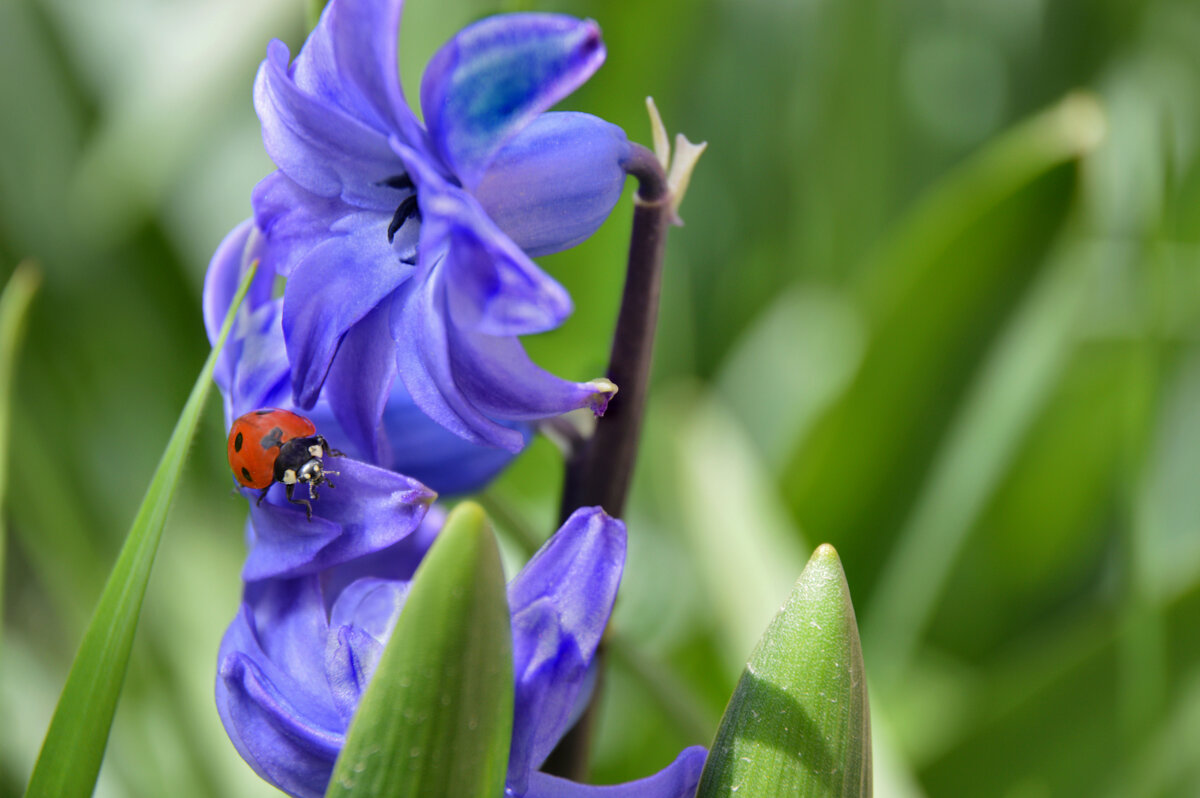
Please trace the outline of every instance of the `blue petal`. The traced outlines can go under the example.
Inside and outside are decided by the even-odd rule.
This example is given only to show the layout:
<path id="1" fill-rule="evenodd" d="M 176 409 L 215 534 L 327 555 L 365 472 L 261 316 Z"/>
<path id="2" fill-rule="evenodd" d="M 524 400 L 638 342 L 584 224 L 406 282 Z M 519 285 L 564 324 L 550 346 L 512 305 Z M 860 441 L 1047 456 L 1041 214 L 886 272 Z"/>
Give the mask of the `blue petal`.
<path id="1" fill-rule="evenodd" d="M 444 283 L 436 273 L 414 288 L 407 286 L 398 292 L 392 314 L 392 335 L 397 345 L 398 373 L 415 404 L 426 414 L 443 427 L 473 443 L 501 447 L 515 454 L 523 448 L 524 436 L 519 432 L 501 425 L 485 415 L 469 402 L 460 389 L 452 368 L 447 333 L 447 319 L 444 306 Z"/>
<path id="2" fill-rule="evenodd" d="M 325 99 L 353 117 L 362 120 L 379 131 L 398 131 L 415 147 L 424 142 L 424 132 L 405 101 L 397 70 L 397 41 L 403 6 L 402 0 L 332 0 L 325 8 L 319 21 L 295 60 L 294 80 L 302 90 Z"/>
<path id="3" fill-rule="evenodd" d="M 358 627 L 341 626 L 331 635 L 325 658 L 328 683 L 333 702 L 345 724 L 349 726 L 361 698 L 376 668 L 384 647 L 381 642 Z"/>
<path id="4" fill-rule="evenodd" d="M 390 305 L 382 303 L 348 331 L 343 339 L 331 366 L 325 384 L 325 397 L 344 434 L 368 460 L 378 465 L 388 466 L 393 450 L 383 432 L 382 417 L 396 377 L 395 346 L 391 338 L 389 321 Z"/>
<path id="5" fill-rule="evenodd" d="M 291 366 L 287 358 L 281 324 L 282 301 L 274 300 L 257 308 L 245 318 L 244 337 L 239 340 L 240 350 L 231 387 L 221 385 L 225 392 L 228 411 L 227 424 L 246 412 L 265 407 L 282 407 L 291 409 Z"/>
<path id="6" fill-rule="evenodd" d="M 403 171 L 388 143 L 389 131 L 378 130 L 355 118 L 324 98 L 303 91 L 293 80 L 288 67 L 289 51 L 281 41 L 270 42 L 266 59 L 260 67 L 254 88 L 254 102 L 261 122 L 264 145 L 273 162 L 292 180 L 314 194 L 324 197 L 334 197 L 353 206 L 374 209 L 384 208 L 394 191 L 379 182 Z"/>
<path id="7" fill-rule="evenodd" d="M 464 29 L 434 55 L 426 69 L 421 88 L 421 105 L 431 138 L 442 157 L 469 191 L 475 188 L 498 150 L 538 115 L 574 91 L 598 69 L 606 55 L 598 27 L 592 20 L 582 21 L 568 16 L 530 13 L 492 16 Z"/>
<path id="8" fill-rule="evenodd" d="M 246 270 L 254 260 L 259 258 L 262 250 L 262 237 L 254 228 L 251 220 L 246 220 L 233 229 L 221 243 L 214 254 L 207 271 L 203 291 L 203 316 L 210 343 L 215 343 L 237 289 Z M 229 394 L 241 365 L 244 341 L 253 331 L 255 309 L 270 300 L 274 277 L 260 267 L 234 322 L 230 335 L 214 369 L 214 378 L 224 395 L 227 413 L 232 409 Z"/>
<path id="9" fill-rule="evenodd" d="M 701 745 L 685 748 L 671 765 L 651 777 L 620 785 L 602 786 L 582 785 L 543 773 L 533 774 L 528 791 L 522 794 L 516 794 L 517 798 L 693 798 L 698 787 L 707 753 Z"/>
<path id="10" fill-rule="evenodd" d="M 451 359 L 458 389 L 467 400 L 482 413 L 498 419 L 528 420 L 552 417 L 583 407 L 590 407 L 596 415 L 602 415 L 616 389 L 608 381 L 573 382 L 559 378 L 534 364 L 517 338 L 491 336 L 451 326 L 449 338 Z"/>
<path id="11" fill-rule="evenodd" d="M 542 114 L 498 152 L 474 193 L 481 206 L 501 230 L 531 257 L 564 250 L 590 237 L 608 217 L 620 197 L 625 179 L 623 164 L 629 158 L 630 146 L 624 130 L 596 117 L 582 113 L 558 112 Z"/>
<path id="12" fill-rule="evenodd" d="M 265 779 L 293 795 L 322 796 L 342 741 L 345 725 L 331 702 L 319 656 L 313 656 L 315 645 L 321 645 L 327 634 L 323 604 L 316 578 L 272 582 L 247 588 L 246 600 L 221 642 L 215 698 L 221 719 L 240 754 Z"/>
<path id="13" fill-rule="evenodd" d="M 401 264 L 386 239 L 387 216 L 365 212 L 345 217 L 326 240 L 313 249 L 296 268 L 285 287 L 283 329 L 293 373 L 293 388 L 298 406 L 308 408 L 313 406 L 343 335 L 411 275 L 412 267 Z"/>
<path id="14" fill-rule="evenodd" d="M 581 508 L 575 512 L 508 586 L 514 638 L 513 662 L 516 687 L 514 726 L 509 768 L 510 781 L 519 791 L 530 772 L 538 768 L 568 728 L 581 691 L 587 683 L 587 671 L 611 613 L 624 564 L 626 535 L 624 524 L 598 508 Z"/>
<path id="15" fill-rule="evenodd" d="M 506 236 L 497 228 L 472 196 L 445 181 L 422 162 L 418 154 L 393 140 L 417 186 L 422 221 L 420 233 L 419 266 L 422 275 L 436 268 L 447 273 L 446 279 L 455 294 L 454 321 L 494 335 L 517 335 L 541 332 L 556 328 L 568 317 L 572 309 L 570 298 L 565 289 L 543 272 Z"/>
<path id="16" fill-rule="evenodd" d="M 348 458 L 327 458 L 327 466 L 340 473 L 334 478 L 335 488 L 323 486 L 318 499 L 312 501 L 313 519 L 307 520 L 303 509 L 287 502 L 283 485 L 273 486 L 264 503 L 251 505 L 252 543 L 243 571 L 243 579 L 249 581 L 313 573 L 389 547 L 416 530 L 435 495 L 416 480 Z M 247 489 L 242 492 L 250 499 L 258 492 Z"/>
<path id="17" fill-rule="evenodd" d="M 412 476 L 444 496 L 472 493 L 482 489 L 513 460 L 514 454 L 505 449 L 474 444 L 450 432 L 434 421 L 417 407 L 403 386 L 398 384 L 394 389 L 383 416 L 384 429 L 393 454 L 389 467 L 393 470 Z M 520 432 L 526 445 L 533 436 L 532 424 L 513 423 L 507 425 Z"/>

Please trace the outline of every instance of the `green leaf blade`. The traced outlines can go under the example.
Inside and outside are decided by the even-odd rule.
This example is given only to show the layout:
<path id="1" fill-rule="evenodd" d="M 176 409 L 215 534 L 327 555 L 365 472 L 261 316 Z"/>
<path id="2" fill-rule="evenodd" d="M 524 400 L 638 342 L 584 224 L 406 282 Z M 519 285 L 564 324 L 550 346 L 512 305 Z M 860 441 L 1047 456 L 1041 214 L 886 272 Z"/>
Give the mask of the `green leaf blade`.
<path id="1" fill-rule="evenodd" d="M 201 371 L 177 423 L 102 594 L 69 673 L 25 794 L 27 798 L 85 798 L 93 793 L 127 668 L 144 596 L 170 504 L 181 475 L 186 455 L 211 386 L 213 370 L 242 300 L 256 272 L 256 264 L 248 269 L 229 309 L 220 334 Z"/>
<path id="2" fill-rule="evenodd" d="M 7 479 L 11 408 L 14 389 L 13 379 L 18 355 L 32 301 L 41 282 L 41 273 L 32 262 L 26 261 L 18 265 L 9 279 L 0 297 L 0 512 L 4 508 L 8 483 Z M 4 516 L 0 513 L 0 617 L 2 617 L 3 582 L 7 541 Z"/>
<path id="3" fill-rule="evenodd" d="M 854 611 L 840 561 L 834 548 L 826 544 L 817 549 L 794 586 L 792 594 L 763 637 L 747 665 L 724 714 L 702 776 L 697 798 L 744 795 L 808 798 L 863 798 L 871 795 L 871 738 L 865 674 Z"/>
<path id="4" fill-rule="evenodd" d="M 513 717 L 513 685 L 510 618 L 499 552 L 485 514 L 479 506 L 468 501 L 455 508 L 415 576 L 413 586 L 376 671 L 358 709 L 326 794 L 330 798 L 435 795 L 492 798 L 503 794 Z"/>

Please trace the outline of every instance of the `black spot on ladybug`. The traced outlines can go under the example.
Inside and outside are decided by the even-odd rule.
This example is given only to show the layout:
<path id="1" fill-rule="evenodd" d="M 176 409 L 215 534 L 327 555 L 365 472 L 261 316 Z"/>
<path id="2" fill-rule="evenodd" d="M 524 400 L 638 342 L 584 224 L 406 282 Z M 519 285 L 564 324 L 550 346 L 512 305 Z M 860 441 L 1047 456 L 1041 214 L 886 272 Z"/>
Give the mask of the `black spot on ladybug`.
<path id="1" fill-rule="evenodd" d="M 262 409 L 255 411 L 255 415 L 259 415 L 259 416 L 271 414 L 274 411 L 271 409 Z"/>
<path id="2" fill-rule="evenodd" d="M 282 438 L 283 432 L 281 428 L 277 426 L 272 429 L 268 434 L 261 439 L 260 444 L 263 449 L 277 448 L 282 445 Z"/>
<path id="3" fill-rule="evenodd" d="M 243 445 L 243 435 L 240 431 L 236 437 L 234 441 L 234 448 L 235 452 L 240 452 Z"/>
<path id="4" fill-rule="evenodd" d="M 251 475 L 249 471 L 246 467 L 242 467 L 241 471 L 247 482 L 252 481 Z"/>

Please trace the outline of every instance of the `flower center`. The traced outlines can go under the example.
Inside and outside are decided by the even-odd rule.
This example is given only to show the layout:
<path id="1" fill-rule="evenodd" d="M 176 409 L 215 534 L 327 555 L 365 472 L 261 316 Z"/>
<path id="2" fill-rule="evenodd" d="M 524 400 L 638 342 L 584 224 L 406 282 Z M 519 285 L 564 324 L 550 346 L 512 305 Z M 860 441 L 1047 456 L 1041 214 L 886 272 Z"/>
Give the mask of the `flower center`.
<path id="1" fill-rule="evenodd" d="M 395 235 L 409 218 L 415 218 L 420 222 L 420 212 L 414 183 L 407 174 L 400 174 L 385 179 L 379 183 L 398 190 L 411 192 L 398 204 L 387 230 L 388 244 L 393 243 Z"/>

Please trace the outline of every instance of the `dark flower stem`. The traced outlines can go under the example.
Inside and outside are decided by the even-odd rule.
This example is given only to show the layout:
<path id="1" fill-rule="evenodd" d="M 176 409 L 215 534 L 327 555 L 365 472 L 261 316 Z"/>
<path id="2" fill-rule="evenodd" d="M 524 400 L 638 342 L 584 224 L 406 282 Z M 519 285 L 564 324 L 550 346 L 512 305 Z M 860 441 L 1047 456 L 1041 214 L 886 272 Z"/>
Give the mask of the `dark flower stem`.
<path id="1" fill-rule="evenodd" d="M 625 286 L 613 339 L 607 376 L 619 389 L 596 427 L 594 435 L 574 452 L 567 464 L 560 513 L 562 522 L 578 507 L 599 505 L 611 516 L 622 517 L 635 463 L 649 377 L 661 287 L 662 264 L 668 226 L 672 217 L 671 198 L 665 174 L 654 154 L 636 143 L 624 169 L 640 182 L 636 198 Z"/>
<path id="2" fill-rule="evenodd" d="M 640 182 L 636 197 L 626 279 L 610 355 L 607 377 L 619 387 L 593 435 L 574 451 L 566 466 L 560 514 L 562 522 L 578 507 L 599 505 L 611 516 L 622 517 L 634 469 L 648 385 L 661 289 L 662 265 L 668 227 L 673 217 L 670 191 L 663 168 L 653 153 L 636 143 L 624 170 Z M 603 678 L 598 679 L 590 704 L 574 727 L 564 736 L 543 766 L 544 771 L 577 781 L 585 778 L 597 698 Z M 595 655 L 599 666 L 605 652 L 603 641 Z"/>

